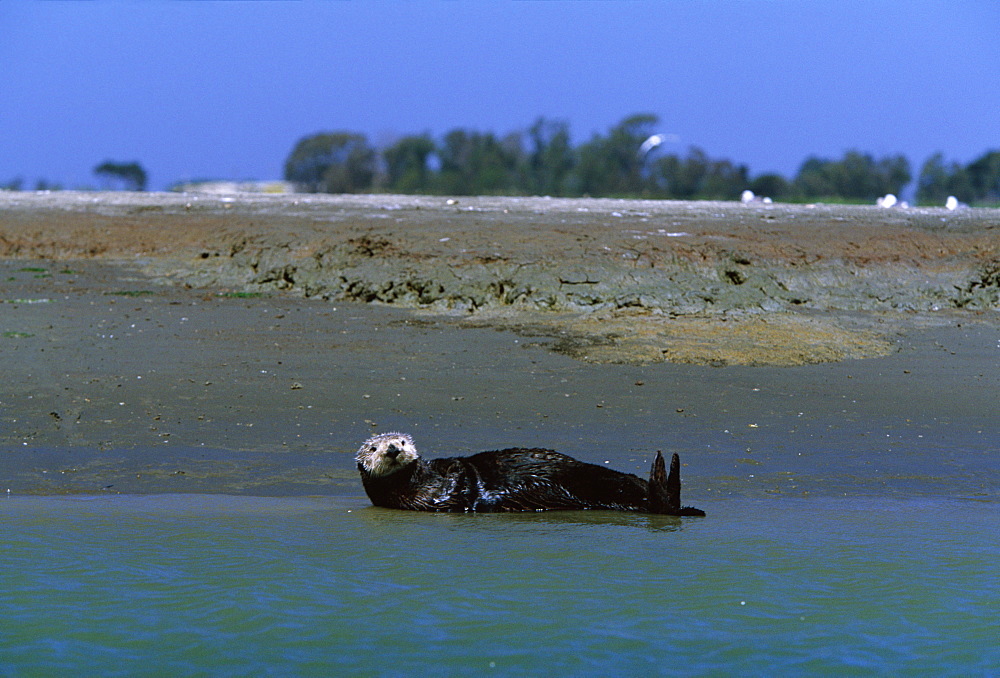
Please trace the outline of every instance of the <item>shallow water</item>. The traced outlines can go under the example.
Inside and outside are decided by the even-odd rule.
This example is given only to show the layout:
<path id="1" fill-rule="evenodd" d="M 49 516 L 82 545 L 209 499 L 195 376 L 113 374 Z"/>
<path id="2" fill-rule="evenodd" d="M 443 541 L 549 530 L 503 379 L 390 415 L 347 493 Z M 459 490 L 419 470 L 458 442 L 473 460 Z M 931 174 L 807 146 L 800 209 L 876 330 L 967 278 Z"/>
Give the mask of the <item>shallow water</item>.
<path id="1" fill-rule="evenodd" d="M 0 500 L 0 519 L 4 526 L 0 604 L 0 675 L 133 674 L 296 675 L 465 675 L 492 670 L 499 675 L 764 674 L 995 675 L 1000 668 L 995 610 L 1000 609 L 1000 513 L 995 502 L 940 499 L 729 499 L 707 503 L 708 519 L 689 519 L 595 512 L 506 515 L 440 515 L 373 509 L 362 496 L 327 498 L 269 498 L 193 495 L 79 497 L 11 497 Z"/>
<path id="2" fill-rule="evenodd" d="M 589 365 L 547 351 L 546 339 L 422 320 L 400 310 L 273 299 L 226 301 L 152 296 L 112 305 L 100 291 L 19 309 L 3 305 L 21 333 L 3 344 L 8 391 L 0 395 L 0 676 L 89 674 L 334 675 L 463 675 L 491 670 L 499 675 L 790 674 L 1000 675 L 997 635 L 1000 480 L 1000 337 L 996 324 L 936 320 L 923 329 L 900 329 L 899 353 L 877 360 L 783 368 Z M 415 514 L 374 509 L 363 496 L 352 453 L 368 434 L 393 429 L 412 432 L 427 457 L 462 454 L 509 445 L 544 446 L 645 477 L 656 449 L 681 454 L 685 503 L 707 510 L 706 519 L 680 519 L 594 512 L 485 516 Z"/>

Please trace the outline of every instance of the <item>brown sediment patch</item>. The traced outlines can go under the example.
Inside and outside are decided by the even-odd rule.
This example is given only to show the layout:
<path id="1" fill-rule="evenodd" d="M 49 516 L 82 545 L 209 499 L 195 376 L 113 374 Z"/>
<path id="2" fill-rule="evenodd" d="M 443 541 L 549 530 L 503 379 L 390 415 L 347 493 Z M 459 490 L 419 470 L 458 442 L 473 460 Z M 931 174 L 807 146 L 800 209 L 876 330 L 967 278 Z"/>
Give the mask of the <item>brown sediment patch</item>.
<path id="1" fill-rule="evenodd" d="M 670 316 L 633 311 L 619 311 L 588 314 L 534 316 L 530 319 L 507 313 L 469 319 L 468 324 L 502 326 L 528 336 L 545 336 L 555 340 L 547 346 L 550 350 L 588 363 L 641 365 L 662 362 L 701 365 L 757 365 L 790 366 L 887 356 L 897 350 L 896 344 L 881 333 L 867 329 L 846 327 L 829 318 L 784 314 L 735 315 L 723 317 Z"/>

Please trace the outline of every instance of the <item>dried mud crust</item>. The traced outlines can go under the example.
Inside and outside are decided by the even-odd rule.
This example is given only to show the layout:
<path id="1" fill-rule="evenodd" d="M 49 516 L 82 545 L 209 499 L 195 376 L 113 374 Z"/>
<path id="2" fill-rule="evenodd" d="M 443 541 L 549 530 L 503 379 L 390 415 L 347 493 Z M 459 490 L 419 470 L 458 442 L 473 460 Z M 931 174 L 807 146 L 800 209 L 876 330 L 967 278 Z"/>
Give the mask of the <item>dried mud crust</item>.
<path id="1" fill-rule="evenodd" d="M 601 312 L 592 314 L 559 315 L 539 318 L 533 324 L 515 316 L 469 319 L 469 325 L 504 327 L 525 336 L 551 338 L 548 349 L 590 363 L 645 364 L 664 362 L 718 366 L 733 365 L 762 365 L 789 366 L 885 356 L 897 351 L 897 347 L 885 331 L 846 325 L 831 318 L 811 317 L 784 313 L 729 317 L 673 317 L 632 312 Z"/>
<path id="2" fill-rule="evenodd" d="M 839 313 L 922 314 L 955 311 L 992 318 L 1000 307 L 1000 210 L 888 209 L 857 206 L 742 205 L 733 203 L 524 198 L 458 198 L 395 196 L 236 196 L 223 198 L 180 194 L 0 193 L 0 257 L 97 260 L 129 263 L 161 282 L 251 292 L 284 291 L 309 297 L 390 304 L 452 314 L 479 324 L 528 328 L 556 338 L 551 346 L 578 359 L 597 362 L 686 362 L 716 364 L 795 364 L 884 355 L 893 345 L 879 333 L 836 321 Z"/>

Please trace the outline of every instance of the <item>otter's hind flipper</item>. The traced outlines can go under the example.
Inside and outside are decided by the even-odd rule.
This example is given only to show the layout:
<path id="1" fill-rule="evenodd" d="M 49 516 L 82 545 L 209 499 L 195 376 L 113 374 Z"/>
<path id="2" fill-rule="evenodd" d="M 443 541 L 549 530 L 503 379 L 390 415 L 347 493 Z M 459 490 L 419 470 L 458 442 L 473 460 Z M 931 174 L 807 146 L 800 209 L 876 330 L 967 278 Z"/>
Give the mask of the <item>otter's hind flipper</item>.
<path id="1" fill-rule="evenodd" d="M 648 500 L 650 513 L 683 516 L 705 516 L 704 511 L 691 507 L 681 507 L 680 502 L 680 492 L 681 486 L 679 469 L 680 465 L 679 457 L 675 452 L 672 456 L 669 475 L 667 474 L 665 462 L 662 454 L 658 451 L 652 465 L 649 483 L 649 495 Z"/>
<path id="2" fill-rule="evenodd" d="M 677 515 L 680 507 L 679 456 L 675 453 L 672 457 L 670 473 L 668 477 L 664 458 L 662 453 L 658 451 L 651 467 L 649 483 L 649 512 L 658 514 Z"/>

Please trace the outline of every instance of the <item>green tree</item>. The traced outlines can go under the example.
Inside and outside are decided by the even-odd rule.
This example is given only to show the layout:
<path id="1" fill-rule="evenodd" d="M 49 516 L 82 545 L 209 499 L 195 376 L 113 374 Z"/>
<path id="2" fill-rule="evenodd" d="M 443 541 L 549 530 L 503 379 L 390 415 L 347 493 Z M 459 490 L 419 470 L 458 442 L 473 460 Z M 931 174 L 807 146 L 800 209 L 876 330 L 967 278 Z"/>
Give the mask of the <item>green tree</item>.
<path id="1" fill-rule="evenodd" d="M 673 154 L 658 159 L 654 165 L 652 177 L 660 192 L 666 197 L 678 199 L 693 199 L 701 192 L 704 180 L 708 172 L 709 159 L 701 149 L 693 147 L 689 150 L 688 157 L 683 159 Z"/>
<path id="2" fill-rule="evenodd" d="M 504 162 L 505 172 L 503 173 L 504 181 L 508 188 L 502 190 L 515 194 L 523 194 L 527 192 L 527 181 L 526 169 L 528 162 L 528 157 L 525 151 L 525 144 L 523 134 L 518 131 L 508 134 L 499 140 L 500 149 Z"/>
<path id="3" fill-rule="evenodd" d="M 813 156 L 809 156 L 802 164 L 794 180 L 793 185 L 796 193 L 802 197 L 820 198 L 825 197 L 832 197 L 836 195 L 836 188 L 832 179 L 829 175 L 828 167 L 834 163 L 832 161 Z"/>
<path id="4" fill-rule="evenodd" d="M 659 158 L 651 165 L 649 181 L 655 195 L 678 199 L 736 199 L 748 184 L 748 171 L 745 165 L 735 165 L 727 159 L 712 159 L 700 148 L 691 146 L 685 159 L 672 154 Z"/>
<path id="5" fill-rule="evenodd" d="M 909 161 L 902 154 L 882 158 L 878 162 L 877 167 L 883 182 L 881 194 L 893 193 L 897 195 L 901 193 L 903 189 L 913 178 L 911 173 Z"/>
<path id="6" fill-rule="evenodd" d="M 391 191 L 403 193 L 422 193 L 431 191 L 433 176 L 428 164 L 430 158 L 435 151 L 435 145 L 432 139 L 426 135 L 403 137 L 383 152 L 388 178 L 388 187 Z"/>
<path id="7" fill-rule="evenodd" d="M 138 162 L 128 162 L 122 163 L 106 160 L 95 167 L 93 173 L 105 181 L 114 190 L 122 190 L 117 187 L 122 186 L 124 190 L 145 191 L 147 184 L 147 173 Z"/>
<path id="8" fill-rule="evenodd" d="M 948 196 L 954 196 L 964 202 L 972 202 L 976 197 L 967 170 L 956 162 L 946 164 L 941 152 L 931 156 L 923 165 L 918 180 L 916 197 L 920 204 L 943 204 Z"/>
<path id="9" fill-rule="evenodd" d="M 353 193 L 370 190 L 375 173 L 376 154 L 362 134 L 347 132 L 318 133 L 304 138 L 297 143 L 285 164 L 284 179 L 296 184 L 300 189 L 308 192 Z"/>
<path id="10" fill-rule="evenodd" d="M 973 191 L 975 200 L 986 200 L 991 202 L 1000 200 L 1000 151 L 995 150 L 987 152 L 972 162 L 965 168 Z"/>
<path id="11" fill-rule="evenodd" d="M 847 152 L 841 161 L 832 161 L 810 156 L 803 164 L 794 182 L 795 191 L 803 198 L 838 198 L 850 200 L 871 201 L 888 193 L 898 194 L 911 178 L 908 161 L 901 155 L 886 157 L 876 161 L 871 155 L 852 150 Z"/>
<path id="12" fill-rule="evenodd" d="M 527 175 L 525 183 L 526 192 L 531 194 L 557 196 L 564 195 L 568 188 L 567 181 L 575 163 L 576 156 L 570 142 L 569 127 L 567 123 L 560 121 L 550 121 L 541 116 L 528 130 L 529 148 L 527 163 Z"/>
<path id="13" fill-rule="evenodd" d="M 836 189 L 837 195 L 845 198 L 856 199 L 873 200 L 891 191 L 883 190 L 881 178 L 876 168 L 876 162 L 872 156 L 855 151 L 848 151 L 842 161 L 833 165 Z"/>
<path id="14" fill-rule="evenodd" d="M 641 195 L 650 186 L 643 175 L 644 158 L 639 156 L 639 149 L 643 142 L 652 135 L 654 126 L 660 121 L 657 116 L 650 114 L 636 114 L 628 117 L 609 130 L 607 137 L 596 136 L 578 149 L 579 157 L 574 174 L 575 193 L 591 195 Z"/>
<path id="15" fill-rule="evenodd" d="M 775 173 L 766 173 L 753 178 L 749 185 L 749 189 L 753 191 L 755 195 L 763 197 L 769 197 L 775 200 L 779 200 L 788 196 L 790 191 L 790 186 L 788 180 L 782 175 Z"/>
<path id="16" fill-rule="evenodd" d="M 706 174 L 698 195 L 703 198 L 721 200 L 736 200 L 749 183 L 749 172 L 746 165 L 737 165 L 727 159 L 709 160 Z"/>
<path id="17" fill-rule="evenodd" d="M 519 138 L 515 135 L 499 140 L 491 133 L 482 133 L 456 129 L 446 134 L 438 153 L 441 164 L 438 180 L 439 191 L 446 194 L 463 195 L 496 194 L 517 192 L 517 172 L 521 154 Z"/>

